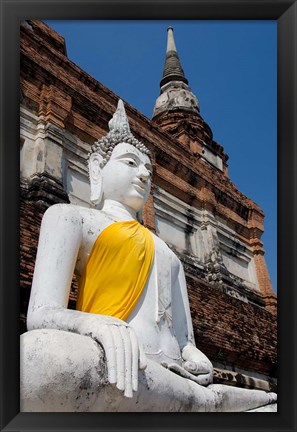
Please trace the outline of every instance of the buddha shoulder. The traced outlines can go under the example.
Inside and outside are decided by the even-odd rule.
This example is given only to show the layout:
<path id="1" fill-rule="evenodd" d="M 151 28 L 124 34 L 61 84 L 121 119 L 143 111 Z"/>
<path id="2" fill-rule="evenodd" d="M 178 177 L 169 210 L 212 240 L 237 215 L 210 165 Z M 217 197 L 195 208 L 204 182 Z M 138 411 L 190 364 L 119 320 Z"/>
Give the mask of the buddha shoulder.
<path id="1" fill-rule="evenodd" d="M 81 227 L 83 223 L 83 219 L 80 213 L 79 208 L 80 207 L 69 204 L 55 204 L 47 209 L 43 217 L 43 225 L 49 225 L 47 224 L 53 225 L 53 229 L 62 227 L 66 226 Z"/>
<path id="2" fill-rule="evenodd" d="M 91 221 L 103 222 L 105 219 L 104 215 L 98 210 L 80 206 L 69 204 L 54 204 L 45 211 L 44 218 L 46 220 L 52 220 L 61 222 L 65 221 L 65 223 L 71 223 L 75 225 L 79 225 L 88 222 L 92 223 Z"/>

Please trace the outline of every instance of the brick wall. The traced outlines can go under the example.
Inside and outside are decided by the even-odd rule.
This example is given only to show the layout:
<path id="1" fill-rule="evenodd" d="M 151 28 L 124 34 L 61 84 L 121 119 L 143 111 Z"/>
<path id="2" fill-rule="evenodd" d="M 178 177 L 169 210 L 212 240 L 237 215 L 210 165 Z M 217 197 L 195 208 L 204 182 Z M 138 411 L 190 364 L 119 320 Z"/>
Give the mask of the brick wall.
<path id="1" fill-rule="evenodd" d="M 33 274 L 38 242 L 39 233 L 39 229 L 44 210 L 39 207 L 35 203 L 28 200 L 22 196 L 20 202 L 20 303 L 20 328 L 22 334 L 26 329 L 26 318 L 29 299 L 31 288 Z"/>
<path id="2" fill-rule="evenodd" d="M 250 303 L 245 303 L 222 292 L 216 287 L 203 285 L 196 280 L 188 276 L 187 283 L 196 343 L 201 350 L 213 361 L 223 364 L 243 369 L 247 371 L 256 371 L 268 376 L 276 377 L 277 355 L 277 318 L 266 310 Z"/>

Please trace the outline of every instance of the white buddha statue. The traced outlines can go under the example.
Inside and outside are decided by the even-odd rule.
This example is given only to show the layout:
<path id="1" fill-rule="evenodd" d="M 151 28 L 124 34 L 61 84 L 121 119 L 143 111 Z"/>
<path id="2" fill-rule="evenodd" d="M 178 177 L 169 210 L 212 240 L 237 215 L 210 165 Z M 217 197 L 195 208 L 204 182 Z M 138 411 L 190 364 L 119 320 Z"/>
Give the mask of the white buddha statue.
<path id="1" fill-rule="evenodd" d="M 149 151 L 131 133 L 122 100 L 109 124 L 110 132 L 93 145 L 89 158 L 89 170 L 91 189 L 91 200 L 98 208 L 85 208 L 68 204 L 54 205 L 47 210 L 42 221 L 27 320 L 28 332 L 21 336 L 21 411 L 247 411 L 268 405 L 276 401 L 276 394 L 212 384 L 213 370 L 211 362 L 195 345 L 184 272 L 180 261 L 161 239 L 148 231 L 136 220 L 150 193 L 152 169 Z M 79 279 L 77 310 L 66 309 L 74 270 Z"/>

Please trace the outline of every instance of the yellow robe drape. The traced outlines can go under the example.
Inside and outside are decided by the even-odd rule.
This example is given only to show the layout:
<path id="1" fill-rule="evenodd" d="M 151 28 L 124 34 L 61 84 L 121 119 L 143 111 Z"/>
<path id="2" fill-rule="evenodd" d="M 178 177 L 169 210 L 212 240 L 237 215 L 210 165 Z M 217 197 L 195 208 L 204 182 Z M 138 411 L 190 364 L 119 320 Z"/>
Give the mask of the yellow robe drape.
<path id="1" fill-rule="evenodd" d="M 76 308 L 81 311 L 98 314 L 108 315 L 126 320 L 135 306 L 144 288 L 149 275 L 154 256 L 154 241 L 152 235 L 149 230 L 136 221 L 127 221 L 123 222 L 116 222 L 110 225 L 101 232 L 97 238 L 93 246 L 80 281 Z"/>

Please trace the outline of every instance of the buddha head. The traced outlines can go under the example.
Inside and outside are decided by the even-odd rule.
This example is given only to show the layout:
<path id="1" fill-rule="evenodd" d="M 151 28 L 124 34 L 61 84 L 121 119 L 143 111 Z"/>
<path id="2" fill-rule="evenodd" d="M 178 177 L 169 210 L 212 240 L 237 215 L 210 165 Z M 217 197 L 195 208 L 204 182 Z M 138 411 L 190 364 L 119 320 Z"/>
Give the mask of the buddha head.
<path id="1" fill-rule="evenodd" d="M 122 100 L 119 100 L 117 109 L 109 123 L 109 133 L 94 143 L 89 156 L 89 171 L 91 190 L 91 202 L 95 205 L 100 205 L 107 199 L 119 202 L 127 206 L 136 212 L 141 210 L 149 195 L 151 183 L 151 176 L 152 170 L 150 154 L 149 150 L 139 141 L 132 135 Z"/>

